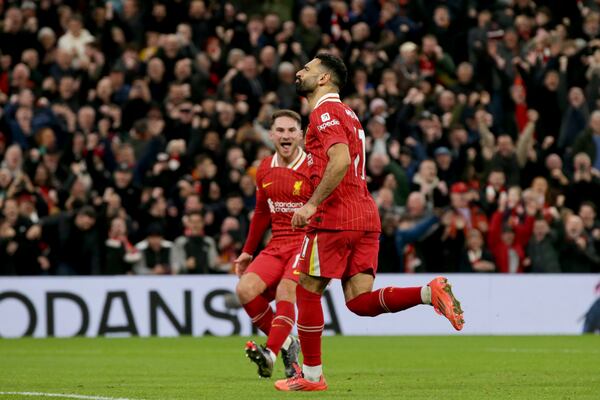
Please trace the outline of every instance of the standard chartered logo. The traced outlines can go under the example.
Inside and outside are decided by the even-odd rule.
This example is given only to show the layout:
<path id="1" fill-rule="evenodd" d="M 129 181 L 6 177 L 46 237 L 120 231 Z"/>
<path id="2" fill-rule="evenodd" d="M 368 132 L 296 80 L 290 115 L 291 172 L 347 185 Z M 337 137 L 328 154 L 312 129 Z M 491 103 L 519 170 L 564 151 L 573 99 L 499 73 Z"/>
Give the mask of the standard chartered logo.
<path id="1" fill-rule="evenodd" d="M 270 198 L 268 198 L 268 202 L 269 208 L 271 213 L 275 213 L 276 212 L 275 209 L 273 202 Z"/>
<path id="2" fill-rule="evenodd" d="M 300 208 L 305 204 L 302 202 L 273 202 L 269 197 L 267 201 L 268 202 L 269 208 L 271 213 L 293 213 L 296 209 Z"/>

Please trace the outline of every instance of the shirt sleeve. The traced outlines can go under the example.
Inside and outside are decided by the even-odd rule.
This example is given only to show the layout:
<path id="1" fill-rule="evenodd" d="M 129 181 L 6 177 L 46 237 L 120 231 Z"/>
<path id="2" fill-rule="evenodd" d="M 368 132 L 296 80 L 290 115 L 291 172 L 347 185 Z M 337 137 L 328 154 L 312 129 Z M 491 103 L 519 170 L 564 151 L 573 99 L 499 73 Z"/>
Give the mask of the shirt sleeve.
<path id="1" fill-rule="evenodd" d="M 248 236 L 242 251 L 252 255 L 254 254 L 258 246 L 271 222 L 271 217 L 266 195 L 261 187 L 262 178 L 262 174 L 258 173 L 257 176 L 256 208 L 250 224 Z"/>
<path id="2" fill-rule="evenodd" d="M 316 128 L 321 139 L 323 149 L 327 152 L 331 146 L 341 143 L 349 145 L 347 130 L 350 129 L 349 126 L 345 126 L 348 122 L 341 110 L 333 107 L 321 107 L 315 112 L 311 113 L 311 122 Z"/>

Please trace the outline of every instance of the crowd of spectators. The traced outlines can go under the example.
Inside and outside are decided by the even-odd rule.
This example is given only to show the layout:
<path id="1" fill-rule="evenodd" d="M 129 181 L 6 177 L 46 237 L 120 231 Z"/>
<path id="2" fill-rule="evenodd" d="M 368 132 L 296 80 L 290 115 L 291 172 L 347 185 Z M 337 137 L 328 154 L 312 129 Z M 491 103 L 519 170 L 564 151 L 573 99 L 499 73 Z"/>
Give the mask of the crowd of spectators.
<path id="1" fill-rule="evenodd" d="M 70 0 L 4 1 L 0 10 L 0 274 L 19 275 L 228 273 L 246 236 L 255 200 L 254 176 L 259 162 L 274 151 L 266 135 L 274 109 L 293 108 L 307 119 L 307 103 L 295 94 L 294 73 L 321 50 L 344 58 L 350 78 L 341 95 L 360 118 L 367 133 L 367 183 L 380 209 L 383 226 L 379 269 L 383 272 L 600 272 L 600 227 L 596 209 L 600 202 L 600 0 L 447 0 L 211 1 Z"/>

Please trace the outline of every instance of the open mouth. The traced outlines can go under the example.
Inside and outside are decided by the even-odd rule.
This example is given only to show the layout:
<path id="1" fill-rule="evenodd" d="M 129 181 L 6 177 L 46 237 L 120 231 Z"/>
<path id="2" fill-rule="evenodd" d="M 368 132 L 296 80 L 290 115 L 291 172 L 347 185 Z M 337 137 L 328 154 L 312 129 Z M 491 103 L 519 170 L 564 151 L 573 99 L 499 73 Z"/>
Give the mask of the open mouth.
<path id="1" fill-rule="evenodd" d="M 281 147 L 285 150 L 286 150 L 286 151 L 291 149 L 292 143 L 290 142 L 280 142 Z"/>

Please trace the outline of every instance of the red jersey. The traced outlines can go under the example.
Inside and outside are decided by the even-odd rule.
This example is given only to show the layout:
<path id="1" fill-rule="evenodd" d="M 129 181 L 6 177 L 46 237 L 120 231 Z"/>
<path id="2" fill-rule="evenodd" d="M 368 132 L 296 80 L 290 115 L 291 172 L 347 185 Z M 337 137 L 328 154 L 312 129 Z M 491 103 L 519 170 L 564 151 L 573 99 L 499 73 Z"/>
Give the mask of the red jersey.
<path id="1" fill-rule="evenodd" d="M 312 195 L 313 189 L 309 176 L 309 168 L 307 162 L 307 154 L 300 148 L 300 153 L 290 165 L 279 167 L 276 155 L 265 158 L 261 163 L 257 171 L 256 180 L 257 189 L 256 198 L 256 208 L 251 222 L 248 236 L 243 251 L 250 254 L 254 253 L 267 228 L 271 225 L 273 235 L 272 240 L 284 239 L 291 241 L 298 237 L 299 243 L 305 234 L 305 230 L 298 228 L 292 231 L 291 220 L 295 210 L 302 207 Z"/>
<path id="2" fill-rule="evenodd" d="M 331 93 L 322 97 L 317 103 L 309 118 L 309 124 L 306 135 L 306 150 L 308 154 L 308 163 L 310 167 L 312 184 L 316 189 L 323 176 L 329 159 L 327 152 L 332 145 L 342 143 L 348 145 L 351 160 L 351 164 L 341 182 L 332 193 L 328 196 L 318 208 L 316 213 L 311 219 L 310 227 L 318 229 L 337 230 L 355 230 L 381 232 L 381 226 L 377 207 L 367 188 L 365 166 L 365 133 L 358 118 L 350 108 L 341 102 L 338 94 Z"/>

